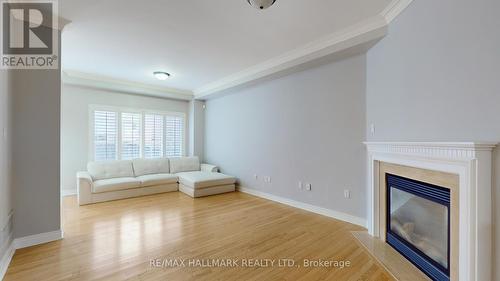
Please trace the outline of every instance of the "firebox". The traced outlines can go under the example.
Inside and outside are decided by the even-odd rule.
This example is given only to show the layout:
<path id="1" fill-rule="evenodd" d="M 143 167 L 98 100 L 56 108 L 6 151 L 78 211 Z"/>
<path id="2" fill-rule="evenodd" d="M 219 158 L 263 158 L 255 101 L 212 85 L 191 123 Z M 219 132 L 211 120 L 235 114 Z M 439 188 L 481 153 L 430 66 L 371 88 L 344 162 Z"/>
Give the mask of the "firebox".
<path id="1" fill-rule="evenodd" d="M 450 189 L 386 173 L 387 193 L 387 208 L 386 241 L 390 245 L 433 280 L 450 280 Z"/>

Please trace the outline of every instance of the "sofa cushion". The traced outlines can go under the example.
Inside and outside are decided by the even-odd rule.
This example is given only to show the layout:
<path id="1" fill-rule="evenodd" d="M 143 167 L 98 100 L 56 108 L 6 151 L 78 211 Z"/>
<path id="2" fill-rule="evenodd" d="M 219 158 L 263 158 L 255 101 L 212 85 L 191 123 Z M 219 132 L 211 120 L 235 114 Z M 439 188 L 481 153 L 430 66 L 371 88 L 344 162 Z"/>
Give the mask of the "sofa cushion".
<path id="1" fill-rule="evenodd" d="M 180 157 L 176 158 L 170 158 L 170 173 L 176 173 L 194 171 L 200 171 L 200 163 L 198 157 Z"/>
<path id="2" fill-rule="evenodd" d="M 145 175 L 158 174 L 168 174 L 170 171 L 169 166 L 169 162 L 168 158 L 161 158 L 157 159 L 133 159 L 133 165 L 134 173 L 136 177 Z"/>
<path id="3" fill-rule="evenodd" d="M 141 181 L 143 187 L 144 186 L 152 186 L 157 185 L 168 184 L 177 183 L 178 179 L 177 175 L 171 174 L 167 174 L 166 173 L 162 174 L 145 175 L 137 177 L 137 179 Z"/>
<path id="4" fill-rule="evenodd" d="M 179 183 L 192 188 L 197 189 L 216 186 L 223 185 L 228 185 L 233 184 L 237 181 L 234 177 L 226 175 L 219 173 L 209 172 L 194 171 L 190 172 L 183 172 L 175 174 L 179 177 Z"/>
<path id="5" fill-rule="evenodd" d="M 93 192 L 96 193 L 100 193 L 128 189 L 137 188 L 141 186 L 141 181 L 136 178 L 130 177 L 125 177 L 123 178 L 117 178 L 98 180 L 93 183 Z"/>
<path id="6" fill-rule="evenodd" d="M 92 162 L 88 163 L 87 170 L 92 177 L 94 181 L 98 180 L 115 178 L 134 177 L 134 173 L 132 163 L 131 161 L 123 160 L 118 161 L 114 161 Z"/>

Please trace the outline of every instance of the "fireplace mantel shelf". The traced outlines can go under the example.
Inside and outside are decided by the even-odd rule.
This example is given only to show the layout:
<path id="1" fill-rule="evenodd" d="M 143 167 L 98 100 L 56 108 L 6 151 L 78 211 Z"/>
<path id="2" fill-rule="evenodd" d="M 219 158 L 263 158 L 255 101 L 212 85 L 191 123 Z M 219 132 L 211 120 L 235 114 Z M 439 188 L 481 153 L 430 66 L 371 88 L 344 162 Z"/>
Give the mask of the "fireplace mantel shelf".
<path id="1" fill-rule="evenodd" d="M 459 158 L 471 158 L 476 156 L 475 152 L 484 151 L 491 151 L 496 147 L 497 143 L 495 142 L 364 142 L 369 151 L 384 153 L 416 154 L 420 154 L 423 156 L 433 156 L 441 158 L 450 158 L 454 159 Z"/>
<path id="2" fill-rule="evenodd" d="M 496 142 L 483 141 L 479 142 L 374 142 L 368 141 L 363 144 L 370 146 L 378 146 L 383 145 L 396 146 L 419 147 L 427 147 L 444 148 L 467 149 L 484 149 L 491 150 L 499 144 Z"/>

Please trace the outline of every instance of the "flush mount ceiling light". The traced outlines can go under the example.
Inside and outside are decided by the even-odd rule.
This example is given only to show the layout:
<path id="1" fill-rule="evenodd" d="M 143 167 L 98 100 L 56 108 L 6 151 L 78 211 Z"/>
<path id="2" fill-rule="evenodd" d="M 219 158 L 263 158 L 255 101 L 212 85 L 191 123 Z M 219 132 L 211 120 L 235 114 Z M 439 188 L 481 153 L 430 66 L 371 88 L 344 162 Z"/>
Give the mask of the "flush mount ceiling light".
<path id="1" fill-rule="evenodd" d="M 153 74 L 155 78 L 157 78 L 159 80 L 164 80 L 168 79 L 171 75 L 169 73 L 161 71 L 155 71 Z"/>
<path id="2" fill-rule="evenodd" d="M 252 6 L 258 9 L 260 9 L 262 10 L 267 8 L 273 5 L 276 1 L 277 0 L 247 0 L 248 3 Z"/>

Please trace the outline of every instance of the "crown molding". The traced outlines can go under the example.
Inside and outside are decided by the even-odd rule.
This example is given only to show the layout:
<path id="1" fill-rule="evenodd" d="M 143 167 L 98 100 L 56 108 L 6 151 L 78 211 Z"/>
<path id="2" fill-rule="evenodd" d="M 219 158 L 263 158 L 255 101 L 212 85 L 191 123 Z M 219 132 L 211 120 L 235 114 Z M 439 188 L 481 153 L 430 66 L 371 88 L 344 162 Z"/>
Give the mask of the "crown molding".
<path id="1" fill-rule="evenodd" d="M 364 52 L 371 47 L 371 43 L 385 37 L 389 24 L 410 5 L 413 0 L 393 0 L 385 9 L 378 14 L 368 19 L 286 53 L 231 75 L 204 85 L 191 91 L 160 87 L 137 82 L 126 81 L 108 77 L 74 71 L 64 71 L 63 80 L 64 84 L 95 88 L 142 95 L 147 95 L 156 97 L 186 100 L 198 99 L 202 100 L 215 97 L 221 92 L 268 78 L 272 78 L 291 70 L 298 69 L 312 65 L 321 58 L 334 57 L 338 60 L 357 54 L 360 50 Z"/>
<path id="2" fill-rule="evenodd" d="M 306 65 L 307 63 L 333 54 L 340 53 L 354 47 L 369 43 L 382 38 L 387 34 L 387 28 L 389 23 L 393 20 L 405 9 L 409 6 L 412 0 L 393 0 L 384 10 L 375 16 L 364 21 L 349 27 L 306 45 L 239 72 L 216 81 L 212 82 L 194 90 L 195 99 L 206 99 L 212 97 L 217 93 L 261 79 L 302 65 Z M 344 52 L 344 56 L 350 56 L 349 52 Z"/>
<path id="3" fill-rule="evenodd" d="M 388 24 L 389 24 L 400 14 L 414 1 L 412 0 L 394 0 L 379 14 L 384 17 L 387 23 Z"/>
<path id="4" fill-rule="evenodd" d="M 68 70 L 63 70 L 62 80 L 63 84 L 91 88 L 101 90 L 105 90 L 125 93 L 142 95 L 165 98 L 184 100 L 192 100 L 194 97 L 193 93 L 190 91 L 158 86 L 118 79 L 110 77 L 74 71 Z"/>
<path id="5" fill-rule="evenodd" d="M 52 13 L 54 23 L 57 22 L 57 30 L 62 31 L 66 25 L 67 25 L 72 22 L 71 21 L 59 15 L 58 10 L 59 6 L 57 1 L 50 1 L 54 6 L 55 13 Z M 37 19 L 35 20 L 34 20 L 30 18 L 29 23 L 32 23 L 36 25 L 40 22 L 42 22 L 42 25 L 50 28 L 54 28 L 53 27 L 52 25 L 47 25 L 41 21 L 39 17 L 37 16 L 36 15 Z M 21 21 L 25 21 L 24 18 L 20 18 L 17 13 L 12 16 L 16 20 Z M 16 2 L 6 2 L 8 3 L 4 3 L 9 6 Z M 18 3 L 22 3 L 21 1 Z"/>
<path id="6" fill-rule="evenodd" d="M 344 51 L 350 48 L 382 38 L 386 35 L 386 21 L 382 16 L 378 15 L 369 19 L 340 31 L 308 44 L 300 48 L 293 50 L 282 55 L 251 67 L 242 71 L 206 85 L 194 90 L 195 99 L 203 99 L 207 98 L 213 94 L 275 74 L 339 52 Z"/>

